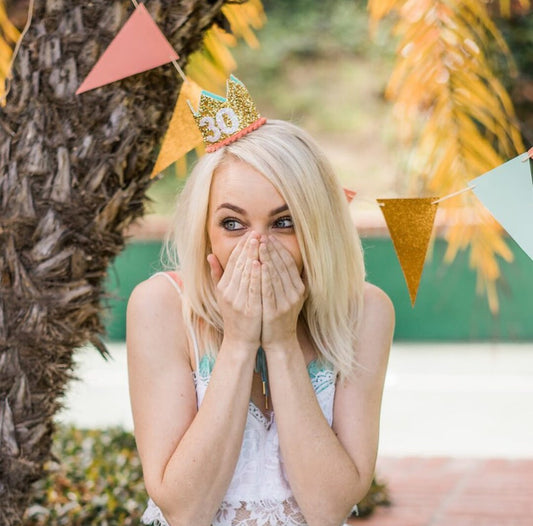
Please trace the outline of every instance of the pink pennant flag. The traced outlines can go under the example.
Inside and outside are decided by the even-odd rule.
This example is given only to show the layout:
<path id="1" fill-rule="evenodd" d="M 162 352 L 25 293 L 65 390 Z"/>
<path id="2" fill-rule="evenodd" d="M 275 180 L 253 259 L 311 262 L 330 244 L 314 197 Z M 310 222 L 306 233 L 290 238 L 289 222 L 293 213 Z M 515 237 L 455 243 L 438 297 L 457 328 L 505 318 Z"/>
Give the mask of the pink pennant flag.
<path id="1" fill-rule="evenodd" d="M 177 54 L 148 12 L 141 2 L 104 52 L 76 92 L 78 94 L 104 85 L 154 68 L 178 59 Z"/>

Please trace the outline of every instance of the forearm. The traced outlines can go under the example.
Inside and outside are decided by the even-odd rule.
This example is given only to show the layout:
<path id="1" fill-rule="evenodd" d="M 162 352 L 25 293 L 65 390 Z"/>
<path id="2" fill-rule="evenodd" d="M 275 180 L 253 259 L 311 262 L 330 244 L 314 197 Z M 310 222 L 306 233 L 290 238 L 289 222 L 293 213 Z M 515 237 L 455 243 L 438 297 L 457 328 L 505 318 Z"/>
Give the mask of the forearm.
<path id="1" fill-rule="evenodd" d="M 246 350 L 239 356 L 234 352 L 228 352 L 227 345 L 222 344 L 204 399 L 195 417 L 165 467 L 160 486 L 157 492 L 159 502 L 155 499 L 171 526 L 210 524 L 231 481 L 239 455 L 247 416 L 253 369 L 253 359 L 245 357 L 246 353 L 253 355 L 252 350 Z"/>
<path id="2" fill-rule="evenodd" d="M 366 493 L 366 482 L 361 480 L 356 466 L 339 441 L 326 420 L 319 405 L 309 377 L 303 355 L 297 343 L 293 343 L 290 350 L 267 352 L 271 391 L 278 429 L 281 450 L 292 490 L 310 526 L 340 525 L 353 506 Z"/>

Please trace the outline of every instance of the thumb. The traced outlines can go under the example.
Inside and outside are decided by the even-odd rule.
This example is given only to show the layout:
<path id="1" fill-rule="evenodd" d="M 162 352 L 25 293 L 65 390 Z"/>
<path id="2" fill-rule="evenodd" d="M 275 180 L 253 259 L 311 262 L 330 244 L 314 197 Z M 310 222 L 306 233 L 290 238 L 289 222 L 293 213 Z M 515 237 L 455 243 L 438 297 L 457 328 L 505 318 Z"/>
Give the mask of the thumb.
<path id="1" fill-rule="evenodd" d="M 207 260 L 210 267 L 211 276 L 215 285 L 219 285 L 218 284 L 223 274 L 223 269 L 217 257 L 213 254 L 210 254 L 207 256 Z"/>

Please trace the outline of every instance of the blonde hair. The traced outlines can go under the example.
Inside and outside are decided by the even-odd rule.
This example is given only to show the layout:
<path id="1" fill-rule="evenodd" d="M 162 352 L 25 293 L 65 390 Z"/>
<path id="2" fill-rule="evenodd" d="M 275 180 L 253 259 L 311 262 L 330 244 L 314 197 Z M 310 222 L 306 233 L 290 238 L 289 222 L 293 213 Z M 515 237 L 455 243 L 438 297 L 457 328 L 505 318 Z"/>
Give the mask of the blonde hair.
<path id="1" fill-rule="evenodd" d="M 215 170 L 229 159 L 236 158 L 247 163 L 266 177 L 282 196 L 289 208 L 295 227 L 309 289 L 309 295 L 301 311 L 321 359 L 330 362 L 343 378 L 355 370 L 357 363 L 355 350 L 363 303 L 364 266 L 361 243 L 350 216 L 345 195 L 328 161 L 308 134 L 296 126 L 284 121 L 269 120 L 265 125 L 233 143 L 203 157 L 192 172 L 178 200 L 174 224 L 174 231 L 167 246 L 167 253 L 173 266 L 180 269 L 184 285 L 183 313 L 185 321 L 197 337 L 200 349 L 215 355 L 222 341 L 223 323 L 215 297 L 215 291 L 206 259 L 210 251 L 206 226 L 211 182 Z"/>

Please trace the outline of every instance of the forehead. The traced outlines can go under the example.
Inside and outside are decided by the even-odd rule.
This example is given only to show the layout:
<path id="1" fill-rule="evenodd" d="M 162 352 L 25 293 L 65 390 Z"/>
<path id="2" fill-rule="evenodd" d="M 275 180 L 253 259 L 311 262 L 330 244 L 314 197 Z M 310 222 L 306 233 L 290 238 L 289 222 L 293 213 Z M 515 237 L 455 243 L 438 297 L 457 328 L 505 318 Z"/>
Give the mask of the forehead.
<path id="1" fill-rule="evenodd" d="M 209 200 L 211 209 L 221 203 L 226 202 L 243 205 L 247 203 L 251 206 L 257 206 L 263 203 L 270 208 L 285 204 L 284 199 L 271 182 L 257 170 L 243 161 L 234 159 L 236 160 L 229 160 L 215 170 L 212 181 Z"/>

